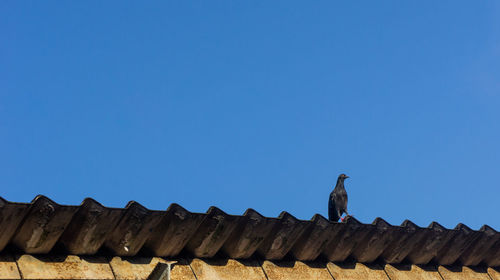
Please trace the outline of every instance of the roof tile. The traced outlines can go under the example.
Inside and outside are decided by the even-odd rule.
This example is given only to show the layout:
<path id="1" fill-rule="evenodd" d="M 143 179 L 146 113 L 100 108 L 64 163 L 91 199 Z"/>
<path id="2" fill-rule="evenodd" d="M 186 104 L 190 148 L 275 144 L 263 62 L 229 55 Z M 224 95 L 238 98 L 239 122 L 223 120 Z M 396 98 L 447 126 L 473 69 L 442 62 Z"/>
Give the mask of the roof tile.
<path id="1" fill-rule="evenodd" d="M 43 196 L 38 196 L 30 203 L 13 203 L 0 198 L 0 251 L 10 244 L 29 254 L 47 254 L 58 244 L 69 253 L 79 255 L 94 255 L 104 246 L 118 256 L 135 256 L 144 248 L 155 256 L 164 257 L 177 257 L 183 250 L 199 258 L 208 258 L 220 253 L 236 259 L 247 259 L 257 254 L 267 260 L 281 260 L 287 256 L 303 261 L 317 260 L 323 254 L 329 261 L 340 262 L 350 259 L 360 262 L 372 262 L 380 258 L 387 263 L 396 264 L 406 260 L 414 264 L 425 264 L 431 262 L 447 265 L 459 263 L 472 266 L 482 264 L 500 266 L 500 233 L 485 225 L 478 232 L 460 224 L 454 229 L 447 229 L 434 222 L 428 227 L 422 228 L 407 220 L 400 226 L 391 225 L 379 217 L 371 224 L 364 224 L 351 217 L 344 223 L 330 222 L 320 215 L 316 215 L 310 220 L 300 220 L 283 211 L 278 218 L 265 217 L 250 208 L 243 216 L 229 215 L 214 206 L 205 213 L 193 213 L 174 203 L 165 211 L 150 210 L 136 202 L 131 202 L 124 208 L 111 208 L 103 206 L 92 199 L 86 199 L 78 206 L 60 205 Z"/>

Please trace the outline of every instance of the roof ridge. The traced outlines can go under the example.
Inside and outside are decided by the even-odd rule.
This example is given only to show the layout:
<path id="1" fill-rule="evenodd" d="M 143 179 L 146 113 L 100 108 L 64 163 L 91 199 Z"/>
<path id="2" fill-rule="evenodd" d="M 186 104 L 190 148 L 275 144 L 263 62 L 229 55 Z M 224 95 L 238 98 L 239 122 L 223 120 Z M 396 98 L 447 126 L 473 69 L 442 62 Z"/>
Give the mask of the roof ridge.
<path id="1" fill-rule="evenodd" d="M 106 207 L 92 198 L 85 198 L 80 205 L 61 205 L 42 195 L 38 195 L 29 203 L 10 202 L 0 196 L 0 250 L 11 244 L 30 254 L 47 254 L 59 243 L 71 254 L 84 255 L 95 254 L 104 246 L 118 256 L 134 256 L 145 248 L 156 255 L 173 257 L 185 251 L 197 257 L 212 257 L 220 253 L 236 259 L 247 258 L 257 254 L 266 259 L 275 260 L 290 257 L 299 260 L 314 260 L 322 255 L 331 261 L 342 261 L 352 259 L 362 262 L 371 262 L 380 258 L 389 263 L 398 263 L 406 261 L 416 264 L 435 262 L 439 264 L 451 264 L 457 262 L 468 265 L 486 264 L 492 266 L 500 266 L 500 233 L 486 224 L 479 230 L 473 230 L 460 223 L 452 230 L 432 221 L 427 227 L 420 227 L 407 219 L 400 225 L 393 225 L 378 216 L 371 224 L 365 224 L 350 216 L 344 223 L 331 222 L 318 213 L 309 220 L 302 220 L 283 210 L 278 217 L 266 217 L 249 207 L 243 215 L 231 215 L 212 205 L 205 213 L 190 212 L 174 202 L 165 210 L 151 210 L 136 201 L 131 201 L 123 208 Z"/>

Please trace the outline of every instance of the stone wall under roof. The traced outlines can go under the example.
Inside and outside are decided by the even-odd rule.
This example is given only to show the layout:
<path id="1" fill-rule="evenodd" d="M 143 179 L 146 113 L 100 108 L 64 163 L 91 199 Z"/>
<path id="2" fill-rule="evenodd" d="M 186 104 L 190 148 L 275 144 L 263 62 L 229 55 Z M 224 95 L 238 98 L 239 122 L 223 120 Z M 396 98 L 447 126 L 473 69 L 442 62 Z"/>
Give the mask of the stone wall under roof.
<path id="1" fill-rule="evenodd" d="M 73 255 L 64 255 L 60 256 L 48 255 L 38 256 L 25 254 L 21 255 L 3 253 L 0 257 L 0 279 L 7 279 L 147 279 L 158 263 L 177 262 L 172 269 L 171 280 L 211 280 L 215 279 L 226 280 L 246 279 L 251 280 L 278 280 L 293 279 L 338 280 L 364 279 L 385 280 L 407 280 L 411 279 L 432 280 L 500 280 L 500 273 L 498 269 L 483 267 L 445 266 L 431 266 L 348 263 L 285 261 L 276 261 L 249 259 L 244 260 L 224 259 L 180 259 L 167 259 L 155 257 L 129 257 L 91 256 L 85 257 Z"/>

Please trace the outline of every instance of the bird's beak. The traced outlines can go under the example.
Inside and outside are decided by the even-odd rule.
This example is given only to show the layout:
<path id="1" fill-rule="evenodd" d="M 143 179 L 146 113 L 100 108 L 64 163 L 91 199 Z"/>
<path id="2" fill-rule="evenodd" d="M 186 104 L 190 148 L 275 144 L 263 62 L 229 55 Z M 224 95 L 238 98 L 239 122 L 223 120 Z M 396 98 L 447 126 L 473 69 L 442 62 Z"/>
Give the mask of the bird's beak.
<path id="1" fill-rule="evenodd" d="M 345 178 L 350 178 L 350 177 L 346 175 Z"/>

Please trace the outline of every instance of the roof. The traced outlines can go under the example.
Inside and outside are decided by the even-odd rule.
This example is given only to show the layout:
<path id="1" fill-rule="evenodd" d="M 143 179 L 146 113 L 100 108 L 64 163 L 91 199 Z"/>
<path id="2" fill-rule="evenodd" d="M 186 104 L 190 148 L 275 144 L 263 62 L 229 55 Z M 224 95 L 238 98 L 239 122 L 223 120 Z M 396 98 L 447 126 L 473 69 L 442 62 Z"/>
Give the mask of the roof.
<path id="1" fill-rule="evenodd" d="M 158 257 L 175 258 L 184 253 L 194 258 L 211 258 L 217 255 L 240 260 L 258 258 L 262 260 L 279 261 L 319 261 L 324 260 L 335 263 L 349 261 L 368 263 L 379 261 L 389 264 L 401 263 L 422 265 L 426 264 L 475 266 L 484 264 L 490 267 L 500 266 L 500 233 L 486 225 L 475 231 L 460 223 L 453 229 L 447 229 L 435 222 L 425 228 L 419 227 L 410 221 L 406 221 L 400 226 L 391 225 L 379 217 L 370 224 L 364 224 L 351 217 L 344 223 L 330 222 L 319 214 L 314 215 L 311 220 L 300 220 L 285 211 L 277 217 L 265 217 L 250 208 L 242 215 L 230 215 L 215 207 L 210 207 L 206 213 L 193 213 L 176 204 L 171 204 L 166 211 L 150 210 L 136 202 L 129 202 L 125 208 L 108 208 L 90 198 L 85 199 L 81 205 L 60 205 L 44 196 L 38 196 L 30 203 L 13 203 L 0 198 L 0 252 L 10 245 L 25 254 L 49 254 L 56 248 L 62 248 L 69 255 L 96 255 L 100 250 L 104 249 L 119 257 L 148 255 Z"/>

